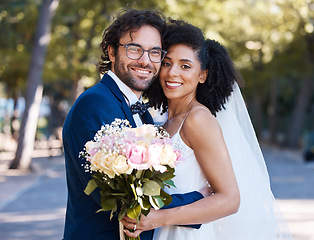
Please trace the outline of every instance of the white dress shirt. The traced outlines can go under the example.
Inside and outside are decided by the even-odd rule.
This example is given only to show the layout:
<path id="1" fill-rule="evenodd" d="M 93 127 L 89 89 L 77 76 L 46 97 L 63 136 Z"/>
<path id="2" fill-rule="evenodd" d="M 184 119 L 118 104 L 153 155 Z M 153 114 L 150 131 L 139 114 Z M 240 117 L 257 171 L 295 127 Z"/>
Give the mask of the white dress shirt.
<path id="1" fill-rule="evenodd" d="M 130 106 L 138 101 L 140 101 L 142 104 L 142 96 L 138 99 L 135 93 L 124 83 L 110 70 L 109 69 L 108 74 L 114 81 L 115 81 L 123 95 L 128 105 Z M 137 127 L 139 127 L 143 125 L 143 123 L 139 115 L 140 114 L 134 114 L 133 117 Z"/>

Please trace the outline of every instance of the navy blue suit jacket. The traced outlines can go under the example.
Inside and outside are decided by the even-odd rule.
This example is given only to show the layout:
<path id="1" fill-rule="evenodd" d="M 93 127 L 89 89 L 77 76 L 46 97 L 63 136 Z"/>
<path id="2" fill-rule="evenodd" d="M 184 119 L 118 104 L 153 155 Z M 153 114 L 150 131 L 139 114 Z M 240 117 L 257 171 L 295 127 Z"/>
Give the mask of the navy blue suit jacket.
<path id="1" fill-rule="evenodd" d="M 133 127 L 136 127 L 131 111 L 117 85 L 109 75 L 105 74 L 100 82 L 80 95 L 69 112 L 63 127 L 63 138 L 68 194 L 65 226 L 64 233 L 64 240 L 119 240 L 118 222 L 116 217 L 110 220 L 110 212 L 95 212 L 100 209 L 100 195 L 99 191 L 95 191 L 89 196 L 84 193 L 84 189 L 91 178 L 91 174 L 85 171 L 82 165 L 85 161 L 78 158 L 79 152 L 83 150 L 84 145 L 87 141 L 92 140 L 96 132 L 104 125 L 113 122 L 116 118 L 127 119 Z M 203 198 L 201 194 L 197 192 L 190 193 L 173 195 L 173 201 L 167 208 L 188 204 Z M 141 234 L 141 240 L 151 240 L 153 231 L 148 231 Z M 153 123 L 153 119 L 147 111 L 143 117 L 144 123 Z"/>

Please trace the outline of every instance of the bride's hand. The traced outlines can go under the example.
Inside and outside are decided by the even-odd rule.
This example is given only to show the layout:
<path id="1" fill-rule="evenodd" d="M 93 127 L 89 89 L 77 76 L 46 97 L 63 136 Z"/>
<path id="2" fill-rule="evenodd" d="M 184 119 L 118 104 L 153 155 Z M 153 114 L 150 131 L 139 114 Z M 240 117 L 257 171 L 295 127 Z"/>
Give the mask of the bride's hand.
<path id="1" fill-rule="evenodd" d="M 160 221 L 159 223 L 160 217 L 157 216 L 159 216 L 162 210 L 157 211 L 152 208 L 147 216 L 141 215 L 141 218 L 138 224 L 137 223 L 136 219 L 132 219 L 126 215 L 121 221 L 125 228 L 124 231 L 128 237 L 138 237 L 141 232 L 151 230 L 160 227 Z M 129 231 L 131 230 L 135 231 L 133 232 Z"/>

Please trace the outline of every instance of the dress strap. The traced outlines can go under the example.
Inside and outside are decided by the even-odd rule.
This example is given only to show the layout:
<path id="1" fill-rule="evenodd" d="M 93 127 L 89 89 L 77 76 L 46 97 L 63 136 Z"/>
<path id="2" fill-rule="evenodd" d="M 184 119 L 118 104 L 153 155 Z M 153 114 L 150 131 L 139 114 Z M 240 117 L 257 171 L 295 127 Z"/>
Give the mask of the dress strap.
<path id="1" fill-rule="evenodd" d="M 187 112 L 184 118 L 179 127 L 177 131 L 177 133 L 179 133 L 185 120 L 189 113 L 190 112 Z"/>
<path id="2" fill-rule="evenodd" d="M 187 112 L 181 124 L 180 125 L 180 126 L 177 131 L 179 134 L 180 129 L 181 131 L 182 126 L 185 121 L 186 118 L 191 111 L 193 109 L 197 108 L 201 108 L 206 110 L 209 111 L 209 109 L 204 106 L 197 106 L 193 107 L 189 112 Z"/>

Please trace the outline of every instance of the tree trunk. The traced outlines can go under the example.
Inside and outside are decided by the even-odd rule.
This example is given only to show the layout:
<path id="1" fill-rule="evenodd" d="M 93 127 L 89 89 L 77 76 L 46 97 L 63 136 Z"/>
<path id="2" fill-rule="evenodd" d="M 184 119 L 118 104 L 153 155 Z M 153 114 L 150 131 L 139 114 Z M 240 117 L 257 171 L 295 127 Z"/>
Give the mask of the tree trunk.
<path id="1" fill-rule="evenodd" d="M 289 124 L 290 128 L 288 130 L 286 141 L 286 145 L 290 147 L 295 148 L 299 146 L 299 142 L 301 135 L 303 123 L 305 118 L 306 110 L 310 100 L 312 92 L 312 84 L 313 80 L 311 77 L 307 77 L 302 80 L 301 87 L 298 97 L 297 102 L 294 108 L 292 118 L 291 124 Z"/>
<path id="2" fill-rule="evenodd" d="M 78 80 L 72 80 L 72 104 L 74 104 L 74 103 L 79 96 L 85 89 L 82 81 Z"/>
<path id="3" fill-rule="evenodd" d="M 18 106 L 18 95 L 16 91 L 13 91 L 12 97 L 14 101 L 13 113 L 12 116 L 11 121 L 11 125 L 10 130 L 11 128 L 11 134 L 14 140 L 18 141 L 18 135 L 20 127 L 19 120 L 19 110 L 17 106 Z"/>
<path id="4" fill-rule="evenodd" d="M 277 79 L 271 79 L 270 88 L 270 103 L 268 108 L 269 126 L 269 142 L 273 144 L 275 144 L 277 141 L 277 104 L 278 86 Z"/>
<path id="5" fill-rule="evenodd" d="M 42 98 L 43 89 L 42 80 L 42 74 L 46 49 L 46 48 L 50 41 L 50 29 L 52 17 L 58 5 L 59 0 L 43 0 L 35 37 L 35 41 L 30 64 L 30 68 L 27 80 L 27 86 L 25 102 L 25 109 L 23 115 L 15 159 L 11 162 L 10 169 L 30 169 L 32 154 L 34 147 L 35 134 L 36 132 L 40 105 Z"/>
<path id="6" fill-rule="evenodd" d="M 286 141 L 286 145 L 290 147 L 295 148 L 299 146 L 299 141 L 301 137 L 303 123 L 306 116 L 306 110 L 311 99 L 313 89 L 314 85 L 314 73 L 312 68 L 311 74 L 303 79 L 301 84 L 301 88 L 298 97 L 298 99 L 293 112 L 291 124 L 288 126 L 292 126 L 288 130 Z M 313 66 L 314 62 L 314 53 L 313 51 L 314 47 L 313 43 L 314 38 L 312 33 L 311 35 L 306 36 L 305 40 L 307 44 L 307 58 L 309 66 Z"/>
<path id="7" fill-rule="evenodd" d="M 260 94 L 256 92 L 254 98 L 253 97 L 254 105 L 254 121 L 255 119 L 254 124 L 255 122 L 254 127 L 255 131 L 258 138 L 261 137 L 262 129 L 262 115 L 261 98 Z"/>

